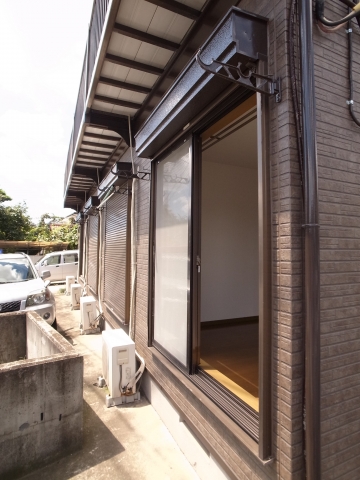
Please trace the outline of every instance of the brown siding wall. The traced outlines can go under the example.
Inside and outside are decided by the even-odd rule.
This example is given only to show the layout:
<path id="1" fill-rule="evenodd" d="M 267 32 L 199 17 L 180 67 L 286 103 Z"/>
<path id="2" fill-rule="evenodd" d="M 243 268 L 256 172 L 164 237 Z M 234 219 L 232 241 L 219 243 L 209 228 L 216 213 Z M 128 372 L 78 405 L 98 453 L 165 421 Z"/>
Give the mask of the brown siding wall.
<path id="1" fill-rule="evenodd" d="M 289 77 L 288 51 L 289 17 L 288 2 L 267 2 L 266 9 L 260 13 L 275 20 L 270 36 L 271 44 L 269 72 L 281 77 L 282 81 L 282 102 L 278 104 L 271 103 L 270 116 L 270 160 L 272 220 L 273 266 L 273 410 L 274 448 L 277 478 L 286 479 L 301 479 L 305 477 L 303 459 L 302 407 L 303 387 L 302 274 L 301 226 L 302 222 L 302 212 L 300 178 L 296 147 L 296 142 Z M 251 1 L 240 6 L 247 10 L 247 3 L 251 9 Z"/>
<path id="2" fill-rule="evenodd" d="M 275 73 L 283 78 L 283 102 L 277 105 L 271 99 L 270 128 L 271 159 L 273 250 L 273 378 L 274 382 L 273 405 L 274 461 L 272 465 L 265 466 L 249 452 L 223 422 L 190 392 L 147 347 L 149 218 L 150 181 L 139 181 L 136 190 L 137 237 L 136 330 L 137 348 L 145 358 L 149 372 L 160 384 L 168 397 L 178 410 L 186 413 L 189 423 L 204 440 L 210 444 L 239 479 L 264 479 L 268 478 L 297 479 L 304 478 L 302 436 L 302 319 L 301 224 L 302 218 L 298 167 L 288 78 L 288 60 L 286 50 L 288 35 L 288 11 L 286 1 L 268 2 L 264 1 L 242 1 L 241 8 L 270 18 L 270 52 L 275 52 L 274 61 L 270 66 L 270 72 Z M 150 170 L 150 161 L 136 158 L 136 164 L 145 170 Z"/>
<path id="3" fill-rule="evenodd" d="M 136 282 L 136 317 L 135 334 L 137 349 L 145 358 L 148 370 L 160 385 L 170 401 L 184 415 L 189 426 L 203 442 L 211 447 L 238 479 L 304 479 L 303 438 L 303 365 L 302 222 L 302 202 L 295 132 L 291 101 L 287 47 L 288 37 L 289 0 L 244 0 L 238 5 L 243 9 L 269 18 L 271 72 L 282 78 L 283 98 L 279 105 L 271 98 L 269 119 L 273 271 L 273 336 L 273 447 L 274 463 L 265 466 L 247 449 L 229 427 L 224 414 L 208 407 L 208 400 L 194 394 L 195 386 L 188 388 L 188 381 L 179 379 L 166 361 L 161 362 L 161 355 L 148 348 L 148 299 L 150 179 L 137 181 L 134 190 L 136 210 L 137 271 Z M 322 459 L 323 479 L 360 479 L 360 272 L 360 200 L 359 194 L 360 172 L 360 140 L 359 129 L 350 118 L 346 101 L 349 97 L 347 74 L 347 39 L 344 30 L 330 35 L 322 34 L 314 24 L 315 66 L 317 114 L 317 138 L 319 173 L 321 263 L 321 393 Z M 360 95 L 359 34 L 354 34 L 355 87 Z M 335 18 L 346 14 L 346 7 L 334 0 L 327 0 L 327 17 Z M 133 150 L 136 165 L 143 171 L 150 171 L 150 160 L 138 158 Z M 121 161 L 131 161 L 130 148 Z"/>
<path id="4" fill-rule="evenodd" d="M 351 119 L 346 102 L 349 98 L 347 34 L 344 29 L 330 35 L 325 34 L 314 28 L 317 114 L 317 137 L 319 177 L 321 266 L 321 388 L 322 466 L 324 479 L 360 479 L 360 276 L 360 199 L 359 195 L 360 173 L 360 130 Z M 357 100 L 360 95 L 360 67 L 359 63 L 360 43 L 356 21 L 353 26 L 355 84 L 355 108 L 360 116 Z M 339 2 L 326 1 L 326 16 L 335 19 L 347 14 L 347 8 Z"/>

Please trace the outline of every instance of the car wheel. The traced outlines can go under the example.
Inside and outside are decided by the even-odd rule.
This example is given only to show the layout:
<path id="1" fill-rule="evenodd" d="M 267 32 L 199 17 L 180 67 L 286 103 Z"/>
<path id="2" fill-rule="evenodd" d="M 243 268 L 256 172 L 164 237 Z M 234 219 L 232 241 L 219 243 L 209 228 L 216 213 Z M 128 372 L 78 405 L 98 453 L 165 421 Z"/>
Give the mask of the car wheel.
<path id="1" fill-rule="evenodd" d="M 56 317 L 52 325 L 51 325 L 56 331 L 57 329 L 57 322 Z"/>

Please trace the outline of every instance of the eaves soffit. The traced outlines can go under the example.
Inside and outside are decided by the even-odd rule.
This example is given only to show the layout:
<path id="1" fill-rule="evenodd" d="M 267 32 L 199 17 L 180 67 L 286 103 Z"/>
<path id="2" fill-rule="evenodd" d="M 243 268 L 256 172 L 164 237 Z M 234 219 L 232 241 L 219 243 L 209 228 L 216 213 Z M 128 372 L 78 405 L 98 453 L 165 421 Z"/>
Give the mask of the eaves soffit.
<path id="1" fill-rule="evenodd" d="M 102 180 L 113 163 L 118 160 L 130 144 L 129 125 L 134 132 L 133 120 L 129 121 L 128 116 L 132 119 L 142 110 L 147 116 L 152 107 L 146 103 L 151 96 L 157 97 L 156 90 L 160 80 L 167 81 L 174 77 L 166 71 L 170 58 L 181 58 L 182 49 L 186 47 L 187 37 L 203 14 L 204 5 L 209 3 L 205 0 L 196 0 L 189 2 L 191 6 L 176 2 L 156 0 L 117 0 L 109 3 L 108 20 L 104 23 L 101 40 L 96 51 L 96 60 L 88 83 L 83 112 L 76 112 L 74 117 L 81 120 L 80 125 L 75 130 L 71 167 L 66 181 L 65 200 L 67 204 L 81 204 L 86 196 L 84 192 L 92 191 L 96 183 Z M 78 193 L 70 199 L 69 191 Z M 95 173 L 98 181 L 92 181 Z M 78 105 L 83 100 L 79 96 Z M 81 174 L 75 172 L 81 168 Z M 84 169 L 88 170 L 89 174 L 84 173 Z M 155 71 L 151 75 L 148 70 Z"/>
<path id="2" fill-rule="evenodd" d="M 159 146 L 159 135 L 165 140 L 169 135 L 165 134 L 176 119 L 178 131 L 186 126 L 189 121 L 188 114 L 184 115 L 185 112 L 194 111 L 198 96 L 213 80 L 213 76 L 204 70 L 197 62 L 194 56 L 141 128 L 135 135 L 137 153 L 142 157 L 153 157 L 156 153 L 155 145 Z M 215 59 L 225 63 L 229 61 L 236 53 L 240 53 L 239 40 L 236 34 L 234 16 L 244 14 L 266 23 L 268 19 L 244 12 L 236 7 L 232 7 L 219 23 L 201 49 L 201 57 L 203 62 L 209 64 Z M 212 91 L 208 88 L 209 94 L 216 93 Z M 198 108 L 204 107 L 199 104 Z"/>

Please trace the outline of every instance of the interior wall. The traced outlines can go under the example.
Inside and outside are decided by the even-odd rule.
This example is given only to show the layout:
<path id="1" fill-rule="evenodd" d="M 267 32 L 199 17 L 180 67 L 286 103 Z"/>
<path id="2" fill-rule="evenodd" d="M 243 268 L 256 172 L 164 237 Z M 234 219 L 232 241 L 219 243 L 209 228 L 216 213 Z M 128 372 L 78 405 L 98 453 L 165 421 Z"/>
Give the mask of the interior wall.
<path id="1" fill-rule="evenodd" d="M 202 170 L 202 194 L 201 269 L 201 321 L 212 321 L 246 317 L 258 315 L 258 226 L 257 169 L 230 164 L 226 164 L 210 161 L 203 161 Z M 202 160 L 206 160 L 207 151 L 205 151 Z"/>

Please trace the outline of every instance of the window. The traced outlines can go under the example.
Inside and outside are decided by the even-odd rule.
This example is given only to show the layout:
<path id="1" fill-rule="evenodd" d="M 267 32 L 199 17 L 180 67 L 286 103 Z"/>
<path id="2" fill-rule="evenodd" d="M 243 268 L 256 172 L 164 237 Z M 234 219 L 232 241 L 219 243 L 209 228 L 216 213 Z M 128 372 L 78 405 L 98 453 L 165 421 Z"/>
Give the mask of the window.
<path id="1" fill-rule="evenodd" d="M 78 255 L 77 253 L 74 253 L 70 254 L 64 254 L 63 257 L 63 263 L 73 263 L 78 262 Z"/>
<path id="2" fill-rule="evenodd" d="M 190 229 L 189 225 L 191 205 L 191 165 L 190 142 L 186 141 L 158 164 L 156 169 L 155 232 L 154 310 L 154 326 L 153 341 L 183 366 L 187 366 L 188 348 L 189 292 L 190 285 L 189 238 Z"/>
<path id="3" fill-rule="evenodd" d="M 44 259 L 44 265 L 56 265 L 60 264 L 60 254 L 58 255 L 54 255 L 47 257 L 49 258 Z"/>
<path id="4" fill-rule="evenodd" d="M 255 440 L 259 443 L 259 456 L 264 459 L 269 457 L 271 449 L 271 239 L 269 221 L 268 165 L 264 143 L 265 121 L 262 112 L 266 107 L 260 96 L 248 95 L 242 103 L 214 121 L 210 120 L 179 146 L 162 158 L 153 162 L 151 257 L 149 342 L 178 367 L 208 396 Z"/>

